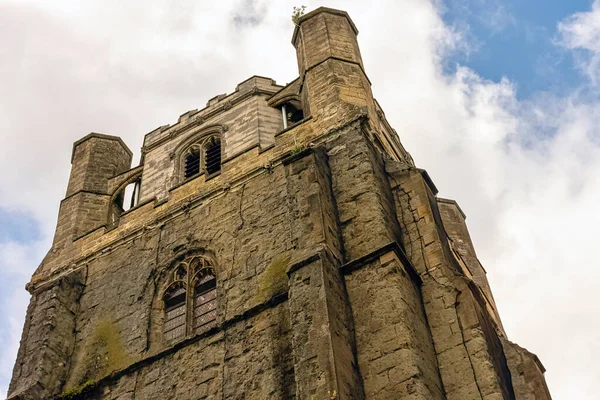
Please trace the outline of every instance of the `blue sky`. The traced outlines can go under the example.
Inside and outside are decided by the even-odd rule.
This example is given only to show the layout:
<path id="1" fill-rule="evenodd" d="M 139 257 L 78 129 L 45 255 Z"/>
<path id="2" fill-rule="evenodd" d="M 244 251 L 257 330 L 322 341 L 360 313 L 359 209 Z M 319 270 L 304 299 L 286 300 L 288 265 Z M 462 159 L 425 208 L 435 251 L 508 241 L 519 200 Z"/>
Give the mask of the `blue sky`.
<path id="1" fill-rule="evenodd" d="M 0 221 L 2 222 L 0 225 L 0 243 L 5 242 L 15 242 L 25 244 L 39 240 L 41 236 L 40 228 L 36 220 L 31 216 L 21 211 L 11 211 L 0 208 Z"/>
<path id="2" fill-rule="evenodd" d="M 527 98 L 541 91 L 563 94 L 573 87 L 584 83 L 585 78 L 575 71 L 573 56 L 569 51 L 555 44 L 559 39 L 556 24 L 574 13 L 589 10 L 592 2 L 588 0 L 457 0 L 445 2 L 446 11 L 442 14 L 444 21 L 463 30 L 474 48 L 466 54 L 461 52 L 447 60 L 446 68 L 451 71 L 457 63 L 470 67 L 483 77 L 498 82 L 502 77 L 506 77 L 516 84 L 518 98 Z"/>
<path id="3" fill-rule="evenodd" d="M 308 11 L 322 5 L 347 10 L 358 27 L 363 60 L 376 97 L 419 167 L 426 168 L 444 197 L 456 199 L 465 213 L 478 256 L 486 269 L 509 338 L 539 355 L 548 371 L 546 376 L 554 399 L 597 399 L 600 318 L 600 298 L 595 227 L 600 225 L 597 203 L 600 189 L 600 0 L 380 0 L 365 8 L 362 0 L 305 0 Z M 0 0 L 0 172 L 0 230 L 0 398 L 8 388 L 28 301 L 25 284 L 50 247 L 59 204 L 66 190 L 72 142 L 93 131 L 119 135 L 136 154 L 145 133 L 174 121 L 187 110 L 201 107 L 216 94 L 233 91 L 236 84 L 255 74 L 272 77 L 282 85 L 297 76 L 295 53 L 291 43 L 291 8 L 300 4 L 295 0 L 226 0 L 217 2 L 179 1 L 176 9 L 170 1 L 72 0 Z M 240 24 L 240 15 L 253 22 Z"/>
<path id="4" fill-rule="evenodd" d="M 484 78 L 497 81 L 505 76 L 517 85 L 519 98 L 526 98 L 540 91 L 549 91 L 561 94 L 584 82 L 584 78 L 576 72 L 572 54 L 567 50 L 555 44 L 559 39 L 557 28 L 558 22 L 577 12 L 588 10 L 591 5 L 591 0 L 546 0 L 507 0 L 501 1 L 467 0 L 445 1 L 446 11 L 443 15 L 444 21 L 464 30 L 473 47 L 472 51 L 456 55 L 448 59 L 446 66 L 450 71 L 459 63 L 471 68 Z"/>

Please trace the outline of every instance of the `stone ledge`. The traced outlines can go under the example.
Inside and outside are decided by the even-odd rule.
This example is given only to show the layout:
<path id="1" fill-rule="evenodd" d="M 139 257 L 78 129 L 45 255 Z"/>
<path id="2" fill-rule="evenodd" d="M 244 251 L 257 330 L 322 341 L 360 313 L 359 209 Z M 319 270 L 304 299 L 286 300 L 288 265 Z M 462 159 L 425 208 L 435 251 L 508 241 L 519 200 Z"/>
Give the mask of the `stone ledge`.
<path id="1" fill-rule="evenodd" d="M 18 389 L 18 390 L 8 394 L 7 400 L 35 400 L 44 398 L 46 395 L 45 390 L 41 384 L 41 383 L 37 382 L 24 388 Z"/>
<path id="2" fill-rule="evenodd" d="M 422 282 L 421 278 L 412 264 L 405 254 L 398 242 L 394 241 L 367 254 L 345 264 L 341 267 L 342 273 L 346 275 L 351 273 L 355 270 L 362 268 L 365 264 L 378 258 L 383 255 L 392 251 L 396 254 L 399 259 L 412 279 L 420 285 Z"/>
<path id="3" fill-rule="evenodd" d="M 450 204 L 455 206 L 458 210 L 462 217 L 466 220 L 466 215 L 463 211 L 459 205 L 456 200 L 438 197 L 436 197 L 436 200 L 440 203 Z"/>
<path id="4" fill-rule="evenodd" d="M 428 173 L 425 169 L 417 168 L 416 168 L 420 173 L 425 181 L 427 185 L 432 192 L 434 196 L 439 192 L 433 181 Z"/>
<path id="5" fill-rule="evenodd" d="M 292 260 L 289 264 L 287 268 L 286 273 L 289 277 L 296 271 L 318 260 L 329 260 L 332 264 L 336 264 L 336 258 L 333 251 L 327 245 L 323 244 L 315 249 L 309 250 L 305 252 L 301 255 Z"/>

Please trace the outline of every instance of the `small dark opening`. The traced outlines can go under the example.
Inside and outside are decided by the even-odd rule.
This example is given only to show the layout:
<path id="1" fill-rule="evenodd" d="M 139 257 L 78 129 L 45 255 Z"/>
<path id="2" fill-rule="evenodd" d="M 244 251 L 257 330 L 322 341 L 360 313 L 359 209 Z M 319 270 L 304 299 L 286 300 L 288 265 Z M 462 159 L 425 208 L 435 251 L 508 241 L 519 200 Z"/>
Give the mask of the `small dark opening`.
<path id="1" fill-rule="evenodd" d="M 124 191 L 122 191 L 118 193 L 114 200 L 114 205 L 116 205 L 117 206 L 120 213 L 122 213 L 124 210 Z"/>
<path id="2" fill-rule="evenodd" d="M 196 148 L 192 148 L 185 158 L 185 178 L 189 178 L 199 173 L 200 171 L 200 151 Z"/>
<path id="3" fill-rule="evenodd" d="M 288 125 L 292 125 L 299 122 L 304 119 L 304 114 L 302 108 L 295 105 L 291 103 L 287 103 L 285 104 L 286 116 L 288 124 Z"/>
<path id="4" fill-rule="evenodd" d="M 211 137 L 207 142 L 205 149 L 205 161 L 207 174 L 210 175 L 219 171 L 221 167 L 221 144 L 219 138 Z"/>

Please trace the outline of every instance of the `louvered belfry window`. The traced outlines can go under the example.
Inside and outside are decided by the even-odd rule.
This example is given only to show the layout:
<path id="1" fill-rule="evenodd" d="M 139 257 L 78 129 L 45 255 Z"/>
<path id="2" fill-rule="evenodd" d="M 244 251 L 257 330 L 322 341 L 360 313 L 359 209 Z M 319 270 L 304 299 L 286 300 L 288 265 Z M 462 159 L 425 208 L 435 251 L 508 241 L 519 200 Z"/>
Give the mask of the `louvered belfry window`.
<path id="1" fill-rule="evenodd" d="M 217 310 L 216 279 L 213 267 L 207 259 L 199 256 L 190 256 L 178 264 L 173 274 L 172 281 L 165 292 L 164 297 L 164 337 L 166 342 L 173 343 L 178 341 L 193 333 L 210 329 L 216 325 Z"/>
<path id="2" fill-rule="evenodd" d="M 219 173 L 221 169 L 221 150 L 222 150 L 220 136 L 214 135 L 202 139 L 190 145 L 181 155 L 180 167 L 183 171 L 183 179 L 187 179 L 192 178 L 204 172 L 207 176 L 211 177 Z"/>
<path id="3" fill-rule="evenodd" d="M 206 142 L 204 147 L 205 159 L 205 166 L 207 174 L 211 175 L 219 171 L 221 167 L 221 143 L 219 137 L 211 136 Z"/>
<path id="4" fill-rule="evenodd" d="M 185 170 L 184 174 L 186 179 L 192 177 L 200 172 L 200 151 L 198 147 L 194 146 L 187 151 L 185 158 L 185 164 L 184 168 Z"/>

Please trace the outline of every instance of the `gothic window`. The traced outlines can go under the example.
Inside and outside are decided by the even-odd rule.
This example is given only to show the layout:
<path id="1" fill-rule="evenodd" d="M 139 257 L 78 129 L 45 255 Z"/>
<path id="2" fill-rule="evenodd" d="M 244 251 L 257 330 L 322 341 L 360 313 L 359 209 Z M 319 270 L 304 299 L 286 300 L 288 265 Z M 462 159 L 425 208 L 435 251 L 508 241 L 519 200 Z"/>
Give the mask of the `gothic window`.
<path id="1" fill-rule="evenodd" d="M 165 316 L 164 331 L 165 339 L 170 342 L 176 341 L 185 337 L 186 333 L 186 290 L 185 283 L 181 281 L 177 281 L 174 285 L 171 286 L 165 295 L 164 301 L 165 303 Z"/>
<path id="2" fill-rule="evenodd" d="M 201 269 L 196 275 L 194 279 L 195 283 L 193 311 L 193 324 L 194 328 L 199 328 L 205 326 L 214 322 L 216 318 L 216 281 L 215 276 L 206 269 Z"/>
<path id="3" fill-rule="evenodd" d="M 212 135 L 193 143 L 181 155 L 181 168 L 183 172 L 183 179 L 191 178 L 201 173 L 205 173 L 209 176 L 213 176 L 219 172 L 221 168 L 221 141 L 218 135 Z"/>
<path id="4" fill-rule="evenodd" d="M 164 338 L 167 343 L 174 343 L 193 333 L 209 329 L 215 326 L 217 313 L 216 280 L 214 270 L 207 259 L 199 256 L 190 256 L 179 263 L 174 270 L 173 275 L 163 297 L 164 305 Z"/>

